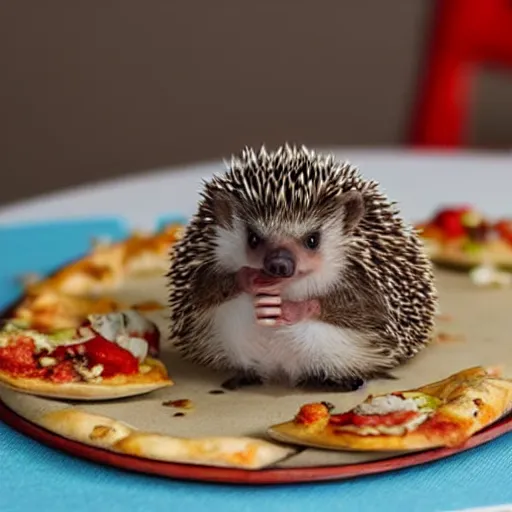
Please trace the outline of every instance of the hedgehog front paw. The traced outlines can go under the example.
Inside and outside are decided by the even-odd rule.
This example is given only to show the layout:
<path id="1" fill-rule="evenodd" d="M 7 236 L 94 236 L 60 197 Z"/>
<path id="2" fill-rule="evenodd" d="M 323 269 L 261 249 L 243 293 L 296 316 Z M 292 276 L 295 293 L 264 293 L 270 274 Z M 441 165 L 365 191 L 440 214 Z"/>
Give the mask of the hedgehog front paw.
<path id="1" fill-rule="evenodd" d="M 244 387 L 263 384 L 263 380 L 255 371 L 249 370 L 240 370 L 233 376 L 222 383 L 221 386 L 224 389 L 233 391 Z"/>
<path id="2" fill-rule="evenodd" d="M 318 317 L 320 313 L 320 304 L 318 300 L 312 300 L 293 302 L 295 301 L 284 301 L 278 296 L 262 296 L 255 299 L 256 318 L 259 325 L 268 326 L 293 325 L 304 320 L 311 319 Z"/>
<path id="3" fill-rule="evenodd" d="M 308 390 L 335 392 L 351 392 L 359 390 L 365 385 L 365 381 L 359 377 L 326 378 L 321 376 L 311 375 L 302 377 L 297 383 L 296 386 L 300 388 Z"/>

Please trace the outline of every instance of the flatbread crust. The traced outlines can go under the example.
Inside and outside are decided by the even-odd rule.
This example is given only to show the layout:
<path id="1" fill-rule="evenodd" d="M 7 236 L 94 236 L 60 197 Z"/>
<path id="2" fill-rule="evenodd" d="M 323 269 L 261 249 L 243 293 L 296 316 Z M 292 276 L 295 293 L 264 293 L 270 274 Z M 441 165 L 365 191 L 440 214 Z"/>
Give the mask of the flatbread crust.
<path id="1" fill-rule="evenodd" d="M 127 304 L 109 297 L 85 297 L 68 295 L 46 288 L 37 294 L 27 294 L 12 314 L 14 319 L 25 321 L 31 328 L 42 332 L 70 328 L 77 328 L 89 314 L 106 314 L 127 309 L 136 309 Z"/>
<path id="2" fill-rule="evenodd" d="M 334 450 L 379 451 L 412 451 L 430 449 L 441 447 L 453 447 L 461 445 L 474 434 L 501 418 L 512 409 L 512 380 L 499 378 L 496 374 L 481 367 L 476 367 L 459 372 L 441 381 L 408 391 L 421 392 L 442 399 L 444 403 L 431 418 L 415 429 L 403 435 L 361 435 L 351 432 L 337 432 L 332 425 L 321 423 L 305 425 L 293 420 L 269 427 L 268 436 L 278 441 Z"/>
<path id="3" fill-rule="evenodd" d="M 105 242 L 94 244 L 89 253 L 83 257 L 63 267 L 51 276 L 40 281 L 26 283 L 26 293 L 31 294 L 39 294 L 47 289 L 68 295 L 91 295 L 102 294 L 109 290 L 114 290 L 121 286 L 125 278 L 150 275 L 167 271 L 170 246 L 182 236 L 183 224 L 171 224 L 160 232 L 147 234 L 135 232 L 125 239 L 115 243 L 109 243 Z"/>
<path id="4" fill-rule="evenodd" d="M 115 452 L 138 457 L 169 462 L 256 470 L 273 464 L 296 452 L 292 447 L 282 446 L 261 439 L 246 437 L 215 437 L 187 438 L 175 437 L 149 432 L 140 431 L 124 423 L 108 417 L 92 414 L 75 408 L 71 408 L 43 414 L 36 422 L 45 428 L 62 436 L 82 443 Z"/>
<path id="5" fill-rule="evenodd" d="M 121 288 L 128 279 L 158 275 L 163 275 L 168 269 L 170 247 L 182 236 L 183 224 L 172 224 L 160 232 L 152 234 L 133 233 L 130 237 L 115 243 L 101 243 L 94 245 L 88 254 L 64 266 L 49 277 L 25 280 L 24 296 L 11 313 L 11 318 L 23 320 L 31 327 L 42 331 L 79 326 L 81 322 L 87 315 L 107 313 L 129 308 L 127 304 L 108 296 Z M 160 303 L 130 305 L 130 309 L 149 311 L 162 308 Z"/>
<path id="6" fill-rule="evenodd" d="M 126 397 L 148 393 L 154 390 L 173 385 L 173 381 L 168 377 L 166 367 L 158 360 L 148 357 L 144 361 L 141 367 L 148 371 L 132 375 L 117 375 L 113 377 L 103 379 L 101 383 L 76 382 L 68 383 L 54 383 L 50 381 L 36 378 L 29 378 L 15 377 L 4 371 L 0 370 L 0 383 L 16 391 L 51 398 L 78 400 L 105 400 Z"/>

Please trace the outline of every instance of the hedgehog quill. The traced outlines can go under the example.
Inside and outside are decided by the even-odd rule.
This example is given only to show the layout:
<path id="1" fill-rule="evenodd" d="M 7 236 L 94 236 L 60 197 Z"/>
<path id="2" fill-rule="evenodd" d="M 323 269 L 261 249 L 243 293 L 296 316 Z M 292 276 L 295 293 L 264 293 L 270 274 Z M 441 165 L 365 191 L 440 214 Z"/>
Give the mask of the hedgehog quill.
<path id="1" fill-rule="evenodd" d="M 231 371 L 231 376 L 222 386 L 233 389 L 283 378 L 293 387 L 346 392 L 357 390 L 369 379 L 392 377 L 390 371 L 414 356 L 428 344 L 432 336 L 437 302 L 432 266 L 414 229 L 405 223 L 394 203 L 390 202 L 374 181 L 364 179 L 357 168 L 307 149 L 286 144 L 273 151 L 247 148 L 232 158 L 225 173 L 205 182 L 197 212 L 187 226 L 183 238 L 173 246 L 169 273 L 170 341 L 185 358 L 215 369 Z"/>

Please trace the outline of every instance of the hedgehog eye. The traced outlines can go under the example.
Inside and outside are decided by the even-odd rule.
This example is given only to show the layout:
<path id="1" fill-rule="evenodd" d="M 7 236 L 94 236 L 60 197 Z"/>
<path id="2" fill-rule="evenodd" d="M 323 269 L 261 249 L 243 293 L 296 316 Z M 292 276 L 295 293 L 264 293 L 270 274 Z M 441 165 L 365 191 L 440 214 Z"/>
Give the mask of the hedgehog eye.
<path id="1" fill-rule="evenodd" d="M 313 232 L 309 234 L 308 234 L 304 240 L 304 243 L 307 248 L 312 250 L 317 249 L 320 243 L 320 233 L 318 232 Z"/>
<path id="2" fill-rule="evenodd" d="M 248 228 L 247 240 L 248 244 L 251 249 L 256 249 L 261 242 L 261 238 L 252 230 Z"/>

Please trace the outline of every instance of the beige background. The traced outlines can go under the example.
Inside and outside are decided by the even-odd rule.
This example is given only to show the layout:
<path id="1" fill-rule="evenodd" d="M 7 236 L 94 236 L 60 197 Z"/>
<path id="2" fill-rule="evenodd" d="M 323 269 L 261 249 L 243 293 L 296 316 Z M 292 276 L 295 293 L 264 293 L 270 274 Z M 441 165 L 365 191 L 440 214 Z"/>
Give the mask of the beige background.
<path id="1" fill-rule="evenodd" d="M 93 0 L 19 0 L 0 3 L 0 60 L 3 70 L 0 85 L 0 171 L 2 178 L 0 205 L 49 190 L 183 162 L 222 157 L 246 144 L 278 144 L 286 139 L 309 144 L 372 145 L 399 145 L 405 142 L 425 45 L 428 39 L 434 2 L 423 0 L 318 0 L 246 1 Z M 476 86 L 471 144 L 481 146 L 512 147 L 512 73 L 483 72 Z"/>

